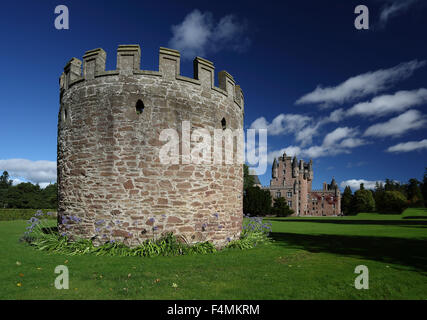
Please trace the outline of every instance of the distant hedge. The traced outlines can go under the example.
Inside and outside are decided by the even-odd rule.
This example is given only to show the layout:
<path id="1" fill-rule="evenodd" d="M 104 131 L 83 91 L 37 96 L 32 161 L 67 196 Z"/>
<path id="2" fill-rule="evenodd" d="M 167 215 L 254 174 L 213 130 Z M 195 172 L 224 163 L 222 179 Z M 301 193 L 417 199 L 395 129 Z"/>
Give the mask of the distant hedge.
<path id="1" fill-rule="evenodd" d="M 0 221 L 17 220 L 27 220 L 34 216 L 37 213 L 38 209 L 5 209 L 0 209 Z M 56 219 L 56 209 L 39 209 L 40 210 L 45 214 L 43 216 L 49 219 Z M 48 211 L 54 214 L 47 215 Z"/>

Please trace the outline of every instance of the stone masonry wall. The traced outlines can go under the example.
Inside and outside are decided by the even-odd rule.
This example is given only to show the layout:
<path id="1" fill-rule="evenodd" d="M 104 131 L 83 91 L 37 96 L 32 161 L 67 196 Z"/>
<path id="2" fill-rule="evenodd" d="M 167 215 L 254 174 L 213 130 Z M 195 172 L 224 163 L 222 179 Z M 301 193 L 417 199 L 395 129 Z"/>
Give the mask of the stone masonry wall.
<path id="1" fill-rule="evenodd" d="M 175 129 L 181 133 L 182 121 L 190 121 L 192 132 L 195 128 L 222 129 L 225 118 L 227 128 L 236 129 L 243 128 L 243 95 L 240 87 L 235 85 L 233 77 L 225 72 L 219 72 L 219 88 L 214 86 L 214 68 L 212 63 L 202 58 L 194 59 L 195 79 L 180 76 L 180 54 L 175 50 L 160 48 L 159 71 L 140 71 L 140 47 L 135 45 L 119 46 L 117 57 L 117 70 L 105 71 L 106 54 L 101 48 L 86 52 L 81 76 L 81 61 L 74 58 L 67 64 L 60 79 L 61 95 L 58 125 L 58 172 L 59 198 L 58 221 L 60 232 L 73 237 L 93 238 L 98 244 L 113 240 L 135 245 L 149 238 L 157 238 L 166 232 L 174 232 L 182 241 L 190 243 L 209 240 L 220 246 L 240 236 L 242 225 L 242 205 L 243 171 L 242 164 L 165 164 L 160 163 L 159 151 L 164 142 L 158 140 L 162 129 Z M 142 102 L 143 109 L 136 109 Z"/>

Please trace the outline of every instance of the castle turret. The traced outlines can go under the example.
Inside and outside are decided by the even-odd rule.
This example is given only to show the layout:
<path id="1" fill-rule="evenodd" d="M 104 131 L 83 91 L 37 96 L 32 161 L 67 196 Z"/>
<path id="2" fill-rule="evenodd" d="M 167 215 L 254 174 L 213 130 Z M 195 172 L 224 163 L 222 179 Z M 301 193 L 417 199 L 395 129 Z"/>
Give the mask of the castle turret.
<path id="1" fill-rule="evenodd" d="M 235 131 L 243 130 L 244 94 L 231 75 L 222 70 L 218 75 L 219 88 L 214 85 L 214 63 L 200 57 L 194 58 L 194 79 L 180 75 L 180 52 L 172 49 L 159 48 L 159 71 L 140 70 L 141 50 L 139 45 L 120 45 L 117 51 L 117 70 L 105 70 L 106 52 L 100 48 L 87 51 L 83 57 L 83 66 L 79 59 L 73 58 L 66 65 L 60 79 L 60 104 L 58 120 L 58 229 L 71 238 L 94 239 L 96 245 L 111 240 L 122 241 L 129 245 L 135 245 L 147 239 L 159 237 L 168 232 L 172 232 L 184 242 L 212 241 L 218 246 L 223 246 L 231 239 L 238 239 L 242 228 L 243 206 L 243 164 L 237 161 L 216 163 L 208 162 L 187 163 L 185 151 L 163 157 L 160 151 L 170 137 L 164 131 L 172 131 L 184 139 L 184 128 L 202 128 L 210 133 L 226 128 Z M 81 221 L 77 226 L 70 217 L 77 217 Z M 238 152 L 231 148 L 234 160 L 238 158 Z"/>
<path id="2" fill-rule="evenodd" d="M 272 178 L 274 179 L 278 177 L 278 171 L 277 173 L 278 168 L 278 164 L 276 160 L 276 159 L 275 157 L 273 162 L 272 169 Z"/>

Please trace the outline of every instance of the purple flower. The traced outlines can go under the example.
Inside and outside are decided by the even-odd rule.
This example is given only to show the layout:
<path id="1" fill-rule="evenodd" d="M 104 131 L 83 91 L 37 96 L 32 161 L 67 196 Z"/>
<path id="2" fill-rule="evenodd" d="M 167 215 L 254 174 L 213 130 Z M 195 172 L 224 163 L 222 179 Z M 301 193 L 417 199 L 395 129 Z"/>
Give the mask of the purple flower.
<path id="1" fill-rule="evenodd" d="M 229 237 L 227 237 L 227 241 L 230 242 L 231 240 L 231 238 Z"/>
<path id="2" fill-rule="evenodd" d="M 219 214 L 218 213 L 214 213 L 214 215 L 218 220 Z"/>
<path id="3" fill-rule="evenodd" d="M 149 222 L 154 223 L 155 221 L 155 219 L 154 218 L 150 218 L 149 221 Z"/>
<path id="4" fill-rule="evenodd" d="M 158 226 L 154 226 L 153 228 L 153 232 L 154 231 L 158 230 Z"/>

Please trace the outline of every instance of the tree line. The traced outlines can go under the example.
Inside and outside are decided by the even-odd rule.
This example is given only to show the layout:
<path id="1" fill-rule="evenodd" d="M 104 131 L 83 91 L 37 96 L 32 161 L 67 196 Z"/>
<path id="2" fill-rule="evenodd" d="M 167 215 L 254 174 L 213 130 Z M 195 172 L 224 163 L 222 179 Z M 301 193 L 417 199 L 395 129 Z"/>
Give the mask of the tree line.
<path id="1" fill-rule="evenodd" d="M 341 202 L 341 207 L 344 215 L 353 215 L 362 212 L 374 212 L 395 214 L 399 214 L 409 207 L 427 207 L 427 167 L 422 182 L 414 178 L 410 179 L 407 183 L 402 184 L 387 178 L 384 183 L 378 181 L 373 190 L 366 190 L 362 182 L 359 189 L 353 193 L 350 187 L 346 186 L 342 195 Z"/>
<path id="2" fill-rule="evenodd" d="M 283 197 L 275 198 L 273 201 L 269 190 L 264 190 L 254 185 L 254 176 L 249 174 L 249 170 L 248 166 L 244 163 L 244 180 L 243 203 L 243 209 L 244 213 L 253 216 L 263 216 L 267 215 L 286 216 L 293 214 L 295 212 L 291 209 L 290 209 L 285 198 Z"/>
<path id="3" fill-rule="evenodd" d="M 13 180 L 10 179 L 7 171 L 4 171 L 0 178 L 0 208 L 32 209 L 56 209 L 58 204 L 57 195 L 57 184 L 51 184 L 43 189 L 37 184 L 33 184 L 29 182 L 12 185 Z"/>

